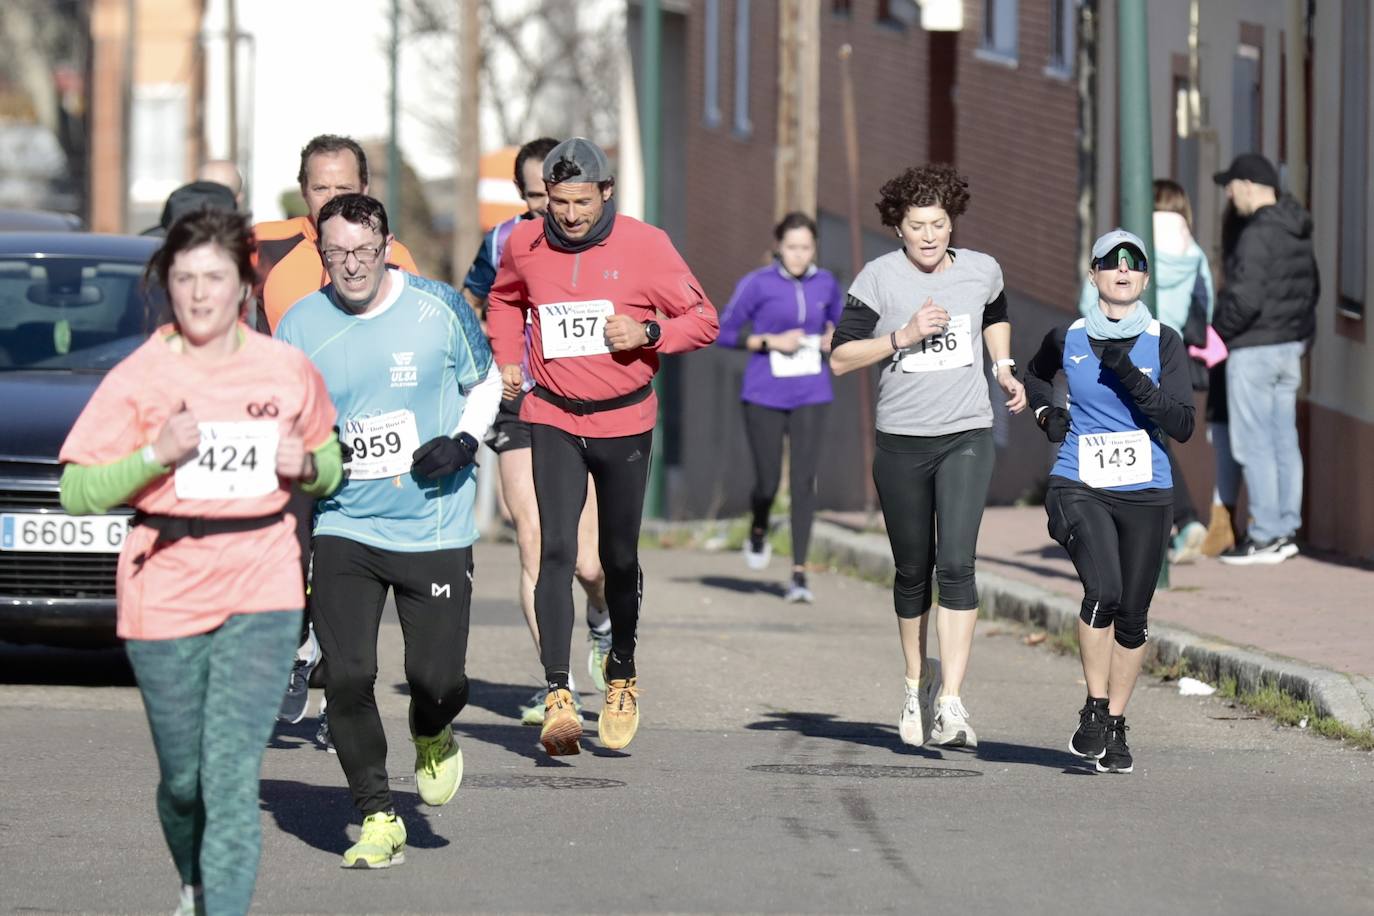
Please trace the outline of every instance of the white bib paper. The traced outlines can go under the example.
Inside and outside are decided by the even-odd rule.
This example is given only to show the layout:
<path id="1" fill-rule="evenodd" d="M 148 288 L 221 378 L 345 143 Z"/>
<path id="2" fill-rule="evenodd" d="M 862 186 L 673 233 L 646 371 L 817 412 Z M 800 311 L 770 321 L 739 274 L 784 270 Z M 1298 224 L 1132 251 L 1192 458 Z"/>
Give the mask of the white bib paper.
<path id="1" fill-rule="evenodd" d="M 380 479 L 408 474 L 412 466 L 414 453 L 419 447 L 418 429 L 414 414 L 409 409 L 401 409 L 372 417 L 352 419 L 345 422 L 342 428 L 344 442 L 354 453 L 345 468 L 350 478 L 361 480 Z"/>
<path id="2" fill-rule="evenodd" d="M 546 360 L 611 353 L 605 337 L 605 320 L 615 312 L 611 300 L 591 300 L 539 305 L 543 355 Z"/>
<path id="3" fill-rule="evenodd" d="M 276 490 L 279 485 L 276 469 L 276 456 L 280 430 L 275 420 L 257 421 L 199 422 L 200 442 L 196 453 L 177 467 L 174 478 L 176 495 L 181 499 L 239 499 L 263 496 Z"/>
<path id="4" fill-rule="evenodd" d="M 771 372 L 774 377 L 781 378 L 820 375 L 822 365 L 820 345 L 821 335 L 803 335 L 797 350 L 790 354 L 769 350 L 769 359 Z"/>
<path id="5" fill-rule="evenodd" d="M 1151 445 L 1148 434 L 1142 430 L 1080 435 L 1078 446 L 1079 472 L 1082 482 L 1094 488 L 1105 488 L 1146 483 L 1153 478 Z"/>
<path id="6" fill-rule="evenodd" d="M 904 372 L 931 372 L 970 366 L 973 362 L 973 341 L 970 329 L 970 316 L 966 314 L 952 317 L 945 333 L 928 337 L 907 351 L 900 364 Z"/>

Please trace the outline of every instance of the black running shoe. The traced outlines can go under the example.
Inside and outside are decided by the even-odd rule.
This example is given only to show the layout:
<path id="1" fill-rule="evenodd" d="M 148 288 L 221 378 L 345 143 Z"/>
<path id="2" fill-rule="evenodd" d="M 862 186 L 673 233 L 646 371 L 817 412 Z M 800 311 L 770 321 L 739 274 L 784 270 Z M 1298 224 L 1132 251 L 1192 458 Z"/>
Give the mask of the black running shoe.
<path id="1" fill-rule="evenodd" d="M 293 724 L 299 723 L 305 716 L 309 700 L 309 683 L 311 674 L 320 658 L 317 653 L 314 658 L 306 660 L 298 658 L 294 661 L 287 687 L 277 718 L 279 722 Z"/>
<path id="2" fill-rule="evenodd" d="M 1106 748 L 1106 722 L 1108 715 L 1108 699 L 1089 696 L 1080 712 L 1080 724 L 1071 739 L 1070 749 L 1073 754 L 1084 758 L 1096 760 L 1102 758 Z"/>
<path id="3" fill-rule="evenodd" d="M 1133 769 L 1133 760 L 1126 739 L 1126 733 L 1129 729 L 1125 722 L 1124 716 L 1107 716 L 1105 729 L 1106 733 L 1105 752 L 1096 764 L 1096 771 L 1102 773 L 1131 773 Z"/>

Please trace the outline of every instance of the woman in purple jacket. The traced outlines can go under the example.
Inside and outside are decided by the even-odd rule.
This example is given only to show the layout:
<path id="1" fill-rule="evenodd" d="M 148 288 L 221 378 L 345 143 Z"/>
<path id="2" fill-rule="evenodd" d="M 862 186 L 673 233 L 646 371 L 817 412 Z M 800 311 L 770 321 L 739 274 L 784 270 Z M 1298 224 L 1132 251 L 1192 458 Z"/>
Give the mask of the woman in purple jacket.
<path id="1" fill-rule="evenodd" d="M 755 468 L 755 481 L 751 496 L 752 524 L 744 554 L 750 569 L 765 569 L 772 555 L 767 537 L 770 509 L 780 483 L 784 435 L 789 441 L 792 549 L 793 563 L 791 582 L 785 597 L 788 602 L 810 602 L 815 599 L 807 586 L 805 567 L 815 503 L 817 467 L 826 410 L 833 397 L 828 360 L 831 337 L 844 304 L 835 276 L 815 265 L 817 235 L 814 221 L 801 212 L 789 213 L 775 228 L 776 254 L 774 262 L 742 277 L 722 316 L 718 344 L 746 350 L 752 354 L 745 372 L 741 395 L 746 431 Z"/>

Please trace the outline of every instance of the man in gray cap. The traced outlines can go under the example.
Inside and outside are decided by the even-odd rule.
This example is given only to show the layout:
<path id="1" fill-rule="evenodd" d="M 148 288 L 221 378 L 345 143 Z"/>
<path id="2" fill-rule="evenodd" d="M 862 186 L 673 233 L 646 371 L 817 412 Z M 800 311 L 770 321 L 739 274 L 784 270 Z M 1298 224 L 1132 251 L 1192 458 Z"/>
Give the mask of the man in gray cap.
<path id="1" fill-rule="evenodd" d="M 634 658 L 642 585 L 637 549 L 657 405 L 651 385 L 662 354 L 684 352 L 709 345 L 719 332 L 716 311 L 663 231 L 615 212 L 613 171 L 602 149 L 584 137 L 560 142 L 545 158 L 543 176 L 550 197 L 544 219 L 526 221 L 512 231 L 488 297 L 488 328 L 507 398 L 516 398 L 529 378 L 534 384 L 520 409 L 520 418 L 531 424 L 531 455 L 543 544 L 534 601 L 548 690 L 541 742 L 551 755 L 578 754 L 583 727 L 569 688 L 570 641 L 575 617 L 571 589 L 577 550 L 578 522 L 586 496 L 588 474 L 594 480 L 601 534 L 599 547 L 613 642 L 606 660 L 606 692 L 598 729 L 603 746 L 622 749 L 635 735 L 639 721 L 637 674 Z"/>
<path id="2" fill-rule="evenodd" d="M 1249 218 L 1224 266 L 1225 282 L 1218 293 L 1212 325 L 1230 349 L 1226 370 L 1230 441 L 1235 459 L 1243 468 L 1252 520 L 1244 540 L 1219 556 L 1225 564 L 1276 564 L 1297 553 L 1296 533 L 1301 521 L 1303 462 L 1296 429 L 1296 397 L 1301 378 L 1300 359 L 1315 332 L 1315 311 L 1320 281 L 1313 248 L 1311 215 L 1291 196 L 1278 194 L 1279 178 L 1273 166 L 1261 154 L 1247 153 L 1236 157 L 1227 170 L 1213 175 L 1241 216 Z"/>

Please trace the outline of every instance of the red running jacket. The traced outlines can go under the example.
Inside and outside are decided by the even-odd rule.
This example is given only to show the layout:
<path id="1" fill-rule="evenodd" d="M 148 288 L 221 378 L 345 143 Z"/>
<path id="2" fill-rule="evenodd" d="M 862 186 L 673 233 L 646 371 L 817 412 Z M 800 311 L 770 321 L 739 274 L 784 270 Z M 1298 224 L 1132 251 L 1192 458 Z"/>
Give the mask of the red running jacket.
<path id="1" fill-rule="evenodd" d="M 530 313 L 528 370 L 535 383 L 562 397 L 583 401 L 604 400 L 633 392 L 650 383 L 659 368 L 659 354 L 681 353 L 711 345 L 718 333 L 717 312 L 664 231 L 624 215 L 617 215 L 611 232 L 603 242 L 579 253 L 561 252 L 549 247 L 541 219 L 518 224 L 505 246 L 495 281 L 488 296 L 488 330 L 498 367 L 522 363 L 526 356 L 526 315 Z M 540 305 L 609 299 L 616 314 L 626 314 L 643 323 L 662 312 L 659 345 L 628 351 L 544 359 Z M 658 400 L 652 393 L 644 402 L 578 417 L 532 394 L 524 399 L 520 415 L 523 421 L 553 426 L 580 437 L 610 438 L 642 433 L 654 427 Z"/>

